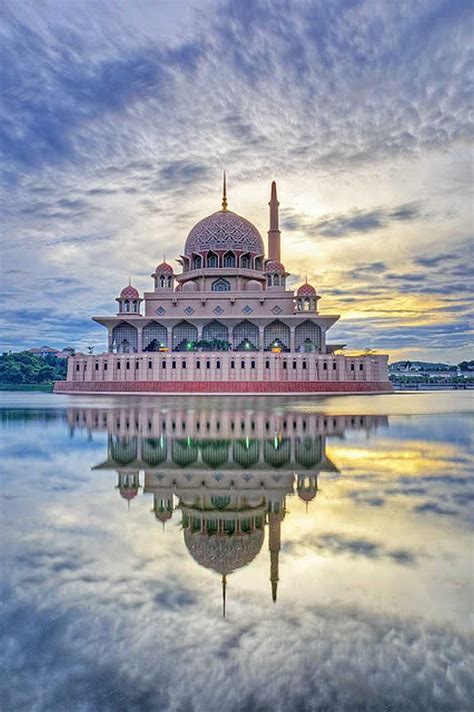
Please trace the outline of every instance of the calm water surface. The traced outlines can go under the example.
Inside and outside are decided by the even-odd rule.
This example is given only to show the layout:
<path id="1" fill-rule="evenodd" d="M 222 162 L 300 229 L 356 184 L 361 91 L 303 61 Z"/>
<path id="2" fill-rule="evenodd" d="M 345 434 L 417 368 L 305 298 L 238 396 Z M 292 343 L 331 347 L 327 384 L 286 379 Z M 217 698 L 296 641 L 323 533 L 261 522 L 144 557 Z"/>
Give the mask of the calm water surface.
<path id="1" fill-rule="evenodd" d="M 472 605 L 473 601 L 472 530 L 472 395 L 460 392 L 318 399 L 88 398 L 33 394 L 0 394 L 2 465 L 2 653 L 1 706 L 3 710 L 73 711 L 160 710 L 183 712 L 286 711 L 465 711 L 473 709 Z"/>

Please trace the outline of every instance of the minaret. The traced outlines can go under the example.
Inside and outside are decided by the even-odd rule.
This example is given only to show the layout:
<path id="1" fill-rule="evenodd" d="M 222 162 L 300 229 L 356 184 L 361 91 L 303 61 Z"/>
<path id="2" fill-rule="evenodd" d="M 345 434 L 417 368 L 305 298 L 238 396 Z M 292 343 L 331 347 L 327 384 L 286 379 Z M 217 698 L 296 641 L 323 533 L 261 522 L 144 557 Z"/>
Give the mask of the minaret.
<path id="1" fill-rule="evenodd" d="M 281 235 L 279 228 L 279 203 L 277 197 L 277 190 L 276 183 L 274 180 L 271 185 L 271 198 L 269 203 L 270 209 L 270 228 L 268 232 L 268 256 L 270 260 L 281 261 L 281 251 L 280 247 Z"/>

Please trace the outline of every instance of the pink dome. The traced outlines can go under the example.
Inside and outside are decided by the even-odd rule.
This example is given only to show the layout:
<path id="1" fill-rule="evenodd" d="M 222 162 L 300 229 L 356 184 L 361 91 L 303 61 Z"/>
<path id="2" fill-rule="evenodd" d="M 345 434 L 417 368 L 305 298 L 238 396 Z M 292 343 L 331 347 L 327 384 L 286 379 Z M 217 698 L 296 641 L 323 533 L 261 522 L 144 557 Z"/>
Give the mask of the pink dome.
<path id="1" fill-rule="evenodd" d="M 210 250 L 224 251 L 247 252 L 258 255 L 263 255 L 265 251 L 262 238 L 256 227 L 246 219 L 229 210 L 222 210 L 216 212 L 200 221 L 191 229 L 185 244 L 185 256 L 194 253 L 204 253 Z"/>
<path id="2" fill-rule="evenodd" d="M 265 269 L 266 273 L 272 274 L 276 273 L 281 274 L 285 274 L 286 270 L 284 266 L 281 262 L 275 260 L 271 260 L 266 263 Z"/>
<path id="3" fill-rule="evenodd" d="M 315 288 L 311 285 L 307 283 L 305 283 L 298 288 L 297 292 L 297 296 L 316 296 L 316 292 Z"/>
<path id="4" fill-rule="evenodd" d="M 120 298 L 131 299 L 138 299 L 139 297 L 139 292 L 133 287 L 134 286 L 128 285 L 124 288 L 123 288 L 120 294 Z"/>
<path id="5" fill-rule="evenodd" d="M 163 262 L 157 266 L 155 270 L 157 274 L 160 274 L 173 275 L 173 269 L 171 265 L 166 262 Z"/>

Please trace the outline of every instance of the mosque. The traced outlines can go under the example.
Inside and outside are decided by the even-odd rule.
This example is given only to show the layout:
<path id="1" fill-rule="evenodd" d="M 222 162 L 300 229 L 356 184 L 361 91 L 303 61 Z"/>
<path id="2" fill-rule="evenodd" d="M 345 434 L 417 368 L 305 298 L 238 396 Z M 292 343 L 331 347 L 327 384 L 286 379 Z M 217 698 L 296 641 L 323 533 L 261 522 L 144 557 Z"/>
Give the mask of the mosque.
<path id="1" fill-rule="evenodd" d="M 319 312 L 319 296 L 315 287 L 306 281 L 295 290 L 288 287 L 289 274 L 281 260 L 281 233 L 279 227 L 279 205 L 276 182 L 271 185 L 267 256 L 261 234 L 251 222 L 228 209 L 225 174 L 221 209 L 198 222 L 188 234 L 182 255 L 176 260 L 182 270 L 177 271 L 165 260 L 152 273 L 153 290 L 142 295 L 130 282 L 116 298 L 118 309 L 116 316 L 95 316 L 93 320 L 108 329 L 108 351 L 97 355 L 78 355 L 69 357 L 66 381 L 56 383 L 55 391 L 65 393 L 173 393 L 177 394 L 212 393 L 222 394 L 241 393 L 255 394 L 302 393 L 375 393 L 392 391 L 387 368 L 388 355 L 346 356 L 338 352 L 345 345 L 328 343 L 326 334 L 340 316 Z"/>
<path id="2" fill-rule="evenodd" d="M 152 497 L 151 513 L 163 527 L 179 516 L 184 546 L 196 564 L 220 576 L 222 589 L 224 615 L 228 580 L 231 574 L 251 564 L 263 549 L 267 530 L 268 565 L 271 599 L 276 603 L 280 576 L 280 556 L 283 524 L 287 511 L 287 498 L 296 496 L 307 508 L 317 497 L 320 473 L 337 474 L 338 470 L 326 453 L 326 436 L 341 438 L 349 431 L 364 430 L 368 433 L 388 423 L 385 416 L 332 416 L 296 411 L 275 412 L 241 408 L 238 402 L 232 410 L 203 410 L 201 400 L 184 409 L 143 407 L 101 408 L 71 408 L 67 416 L 71 433 L 85 428 L 91 434 L 99 430 L 107 433 L 107 458 L 93 469 L 116 472 L 118 492 L 128 506 L 140 495 Z"/>

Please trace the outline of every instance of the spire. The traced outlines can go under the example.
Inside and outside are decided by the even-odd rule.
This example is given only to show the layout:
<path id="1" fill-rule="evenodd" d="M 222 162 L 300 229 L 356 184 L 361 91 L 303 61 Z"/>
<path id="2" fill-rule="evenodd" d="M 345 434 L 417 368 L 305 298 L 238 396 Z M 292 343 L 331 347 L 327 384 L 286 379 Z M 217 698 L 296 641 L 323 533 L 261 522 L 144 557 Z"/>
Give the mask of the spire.
<path id="1" fill-rule="evenodd" d="M 227 210 L 227 192 L 226 177 L 226 173 L 224 169 L 223 176 L 223 184 L 222 205 L 222 210 Z"/>
<path id="2" fill-rule="evenodd" d="M 274 180 L 271 185 L 271 195 L 269 204 L 270 210 L 270 221 L 268 235 L 268 250 L 269 258 L 272 260 L 280 261 L 280 257 L 281 247 L 280 248 L 281 234 L 279 228 L 279 204 L 277 196 L 277 188 L 276 183 Z"/>
<path id="3" fill-rule="evenodd" d="M 272 181 L 271 188 L 271 202 L 278 202 L 277 197 L 277 191 L 276 182 L 274 181 Z"/>
<path id="4" fill-rule="evenodd" d="M 222 597 L 223 615 L 224 620 L 226 616 L 226 587 L 227 583 L 226 578 L 226 574 L 222 574 Z"/>

